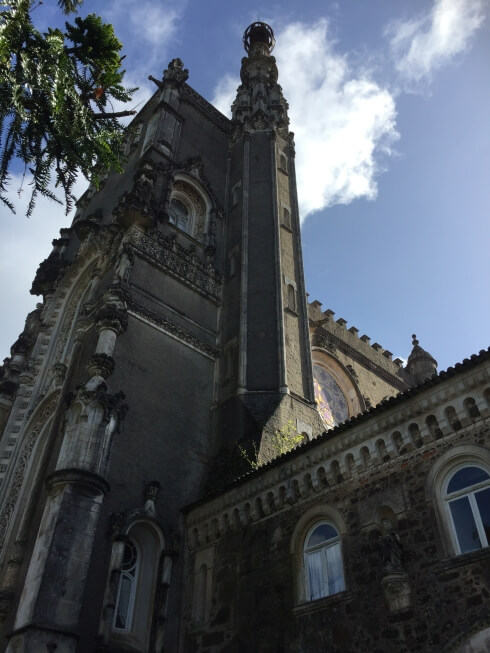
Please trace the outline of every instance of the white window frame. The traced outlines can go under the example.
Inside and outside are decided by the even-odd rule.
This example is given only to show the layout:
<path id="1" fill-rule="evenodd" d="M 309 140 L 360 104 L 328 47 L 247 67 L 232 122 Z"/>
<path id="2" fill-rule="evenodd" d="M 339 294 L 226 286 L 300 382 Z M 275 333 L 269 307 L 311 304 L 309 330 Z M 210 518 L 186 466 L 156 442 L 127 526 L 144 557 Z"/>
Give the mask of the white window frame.
<path id="1" fill-rule="evenodd" d="M 132 540 L 130 540 L 131 544 L 135 549 L 136 553 L 136 563 L 134 567 L 132 578 L 130 574 L 121 568 L 118 583 L 112 626 L 113 630 L 123 633 L 131 632 L 133 619 L 136 590 L 138 583 L 139 570 L 141 561 L 141 553 L 136 543 Z M 131 587 L 126 618 L 126 626 L 122 628 L 116 625 L 118 614 L 118 608 L 120 599 L 122 584 L 124 578 L 131 578 Z M 124 546 L 129 546 L 126 542 Z"/>
<path id="2" fill-rule="evenodd" d="M 480 540 L 481 547 L 473 550 L 479 550 L 489 546 L 489 542 L 484 529 L 479 509 L 476 503 L 475 494 L 483 489 L 490 487 L 490 478 L 480 483 L 463 488 L 448 495 L 447 489 L 450 482 L 456 473 L 463 469 L 470 467 L 475 467 L 483 471 L 490 476 L 490 472 L 485 466 L 478 462 L 469 460 L 452 467 L 446 474 L 442 487 L 442 497 L 445 514 L 454 549 L 457 555 L 462 555 L 471 551 L 461 551 L 458 535 L 451 512 L 450 505 L 454 500 L 468 497 L 471 510 Z"/>
<path id="3" fill-rule="evenodd" d="M 192 236 L 194 232 L 195 214 L 194 207 L 184 196 L 179 193 L 173 193 L 170 202 L 170 209 L 169 222 L 174 226 L 184 233 Z M 172 214 L 172 202 L 178 201 L 186 208 L 187 212 L 187 221 L 184 229 L 179 223 L 179 218 L 175 221 Z"/>
<path id="4" fill-rule="evenodd" d="M 323 520 L 314 523 L 308 531 L 303 543 L 303 560 L 306 594 L 306 601 L 310 602 L 338 594 L 345 590 L 345 577 L 343 563 L 341 540 L 339 532 L 335 525 L 328 521 Z M 326 587 L 327 591 L 319 596 L 313 597 L 310 585 L 310 576 L 309 557 L 313 554 L 321 551 L 324 555 L 322 557 L 322 567 L 323 575 L 327 582 Z M 334 549 L 338 549 L 340 553 L 340 560 L 342 587 L 337 591 L 329 592 L 329 578 L 328 569 L 329 557 Z M 331 527 L 337 532 L 336 536 L 311 547 L 307 547 L 307 542 L 314 531 L 321 525 L 326 525 Z"/>

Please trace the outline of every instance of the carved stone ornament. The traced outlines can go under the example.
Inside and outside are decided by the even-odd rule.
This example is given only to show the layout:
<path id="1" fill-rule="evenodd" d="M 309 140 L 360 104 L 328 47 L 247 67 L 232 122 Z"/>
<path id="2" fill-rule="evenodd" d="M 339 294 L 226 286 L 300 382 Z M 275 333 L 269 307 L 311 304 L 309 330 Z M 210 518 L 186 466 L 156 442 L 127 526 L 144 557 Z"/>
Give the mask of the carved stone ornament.
<path id="1" fill-rule="evenodd" d="M 90 214 L 85 218 L 80 217 L 75 219 L 73 224 L 75 232 L 80 241 L 84 241 L 90 233 L 99 231 L 103 216 L 103 212 L 100 208 Z"/>
<path id="2" fill-rule="evenodd" d="M 336 347 L 330 339 L 328 334 L 323 328 L 319 328 L 315 333 L 314 340 L 315 345 L 322 348 L 331 353 L 336 354 Z"/>
<path id="3" fill-rule="evenodd" d="M 89 373 L 90 377 L 100 376 L 106 379 L 114 372 L 115 364 L 113 357 L 103 353 L 95 353 L 89 360 L 86 366 Z"/>
<path id="4" fill-rule="evenodd" d="M 406 572 L 390 573 L 382 579 L 383 590 L 388 607 L 391 614 L 397 614 L 406 612 L 412 608 L 411 589 Z"/>
<path id="5" fill-rule="evenodd" d="M 70 264 L 58 252 L 54 251 L 39 265 L 31 288 L 30 293 L 34 295 L 45 295 L 54 292 L 58 281 Z"/>
<path id="6" fill-rule="evenodd" d="M 113 539 L 120 537 L 122 533 L 127 516 L 125 512 L 122 511 L 117 513 L 111 513 L 109 518 L 110 524 L 110 537 Z"/>
<path id="7" fill-rule="evenodd" d="M 134 230 L 130 236 L 130 242 L 142 256 L 161 267 L 171 275 L 177 278 L 194 289 L 216 300 L 220 300 L 222 291 L 222 274 L 213 267 L 212 263 L 203 262 L 195 252 L 180 245 L 171 236 L 166 236 L 155 230 L 146 235 L 139 230 Z"/>
<path id="8" fill-rule="evenodd" d="M 53 367 L 51 372 L 52 374 L 52 387 L 62 387 L 67 371 L 67 366 L 61 362 L 57 362 Z"/>
<path id="9" fill-rule="evenodd" d="M 381 557 L 382 569 L 383 573 L 388 574 L 395 572 L 404 572 L 403 565 L 403 550 L 399 535 L 393 531 L 389 530 L 389 526 L 387 527 L 383 524 L 386 533 L 379 538 L 379 545 Z"/>
<path id="10" fill-rule="evenodd" d="M 154 192 L 155 175 L 153 162 L 149 161 L 144 161 L 139 168 L 134 177 L 134 184 L 131 191 L 123 193 L 117 205 L 113 211 L 114 221 L 118 222 L 125 226 L 134 222 L 138 223 L 142 223 L 147 226 L 157 222 L 160 216 L 158 202 Z"/>
<path id="11" fill-rule="evenodd" d="M 145 501 L 151 500 L 152 502 L 156 501 L 160 492 L 161 488 L 161 484 L 157 481 L 151 481 L 145 485 L 144 491 L 144 495 Z"/>
<path id="12" fill-rule="evenodd" d="M 357 373 L 354 368 L 351 364 L 347 364 L 346 367 L 348 371 L 352 377 L 357 383 L 358 381 L 358 377 Z"/>
<path id="13" fill-rule="evenodd" d="M 108 305 L 99 310 L 96 315 L 97 326 L 99 330 L 106 329 L 112 329 L 119 335 L 127 329 L 128 323 L 127 310 Z"/>
<path id="14" fill-rule="evenodd" d="M 168 63 L 168 67 L 163 73 L 163 81 L 169 83 L 174 86 L 181 86 L 185 82 L 186 82 L 189 76 L 189 71 L 183 67 L 184 65 L 180 58 L 175 58 Z"/>
<path id="15" fill-rule="evenodd" d="M 33 343 L 30 339 L 23 334 L 20 334 L 17 340 L 11 347 L 10 352 L 13 357 L 16 354 L 22 354 L 24 355 L 28 353 L 32 347 Z"/>

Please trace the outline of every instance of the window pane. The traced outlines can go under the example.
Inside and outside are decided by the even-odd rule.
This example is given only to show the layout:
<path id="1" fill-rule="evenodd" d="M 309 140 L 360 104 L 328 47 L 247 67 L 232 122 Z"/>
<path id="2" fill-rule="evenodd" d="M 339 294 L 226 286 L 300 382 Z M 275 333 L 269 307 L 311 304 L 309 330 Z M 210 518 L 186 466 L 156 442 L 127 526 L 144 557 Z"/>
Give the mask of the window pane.
<path id="1" fill-rule="evenodd" d="M 486 536 L 487 541 L 486 544 L 487 546 L 490 542 L 490 488 L 477 492 L 474 494 Z"/>
<path id="2" fill-rule="evenodd" d="M 308 539 L 307 548 L 314 546 L 333 538 L 338 537 L 338 532 L 332 525 L 328 524 L 320 524 L 313 532 Z"/>
<path id="3" fill-rule="evenodd" d="M 462 554 L 468 552 L 481 548 L 481 544 L 476 527 L 475 521 L 471 509 L 468 497 L 466 496 L 449 503 L 454 525 Z"/>
<path id="4" fill-rule="evenodd" d="M 128 617 L 131 593 L 132 579 L 124 574 L 122 574 L 120 579 L 115 626 L 116 628 L 126 630 L 128 627 Z"/>
<path id="5" fill-rule="evenodd" d="M 477 467 L 471 466 L 473 467 L 466 467 L 455 473 L 448 485 L 447 492 L 448 494 L 482 482 L 490 478 L 490 476 L 483 470 Z"/>
<path id="6" fill-rule="evenodd" d="M 326 580 L 326 571 L 324 565 L 325 557 L 323 548 L 320 550 L 306 555 L 306 559 L 308 571 L 309 586 L 310 594 L 310 600 L 315 600 L 328 595 L 328 586 Z"/>
<path id="7" fill-rule="evenodd" d="M 344 583 L 340 543 L 333 544 L 326 549 L 328 578 L 328 586 L 329 594 L 334 594 L 344 590 Z"/>

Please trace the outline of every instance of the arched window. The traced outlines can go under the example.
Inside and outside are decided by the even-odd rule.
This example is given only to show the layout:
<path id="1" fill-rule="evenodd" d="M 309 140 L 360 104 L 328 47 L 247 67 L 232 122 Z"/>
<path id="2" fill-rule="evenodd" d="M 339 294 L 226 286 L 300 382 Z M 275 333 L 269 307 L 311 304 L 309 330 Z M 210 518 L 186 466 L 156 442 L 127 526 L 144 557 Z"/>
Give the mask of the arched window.
<path id="1" fill-rule="evenodd" d="M 145 651 L 149 650 L 154 612 L 154 605 L 158 584 L 163 582 L 170 583 L 171 563 L 170 558 L 160 559 L 164 546 L 164 540 L 160 528 L 152 522 L 142 519 L 132 523 L 125 533 L 123 550 L 116 554 L 117 547 L 123 543 L 119 540 L 114 541 L 113 557 L 117 554 L 118 566 L 113 569 L 120 571 L 116 586 L 111 588 L 112 569 L 109 575 L 109 582 L 106 600 L 115 607 L 108 636 L 113 650 L 128 650 L 128 641 L 135 647 L 130 650 Z M 164 575 L 168 579 L 163 581 Z"/>
<path id="2" fill-rule="evenodd" d="M 452 470 L 447 476 L 443 487 L 444 497 L 455 545 L 456 553 L 461 554 L 473 551 L 488 546 L 490 539 L 490 474 L 480 466 L 472 465 L 466 465 Z"/>
<path id="3" fill-rule="evenodd" d="M 188 206 L 183 202 L 179 199 L 173 198 L 170 205 L 170 213 L 169 218 L 170 222 L 186 233 L 190 233 L 191 219 L 191 213 Z"/>
<path id="4" fill-rule="evenodd" d="M 203 190 L 196 182 L 189 178 L 179 176 L 175 181 L 172 188 L 168 213 L 169 222 L 182 231 L 203 244 L 207 243 L 211 205 L 209 199 Z"/>
<path id="5" fill-rule="evenodd" d="M 306 594 L 306 600 L 311 601 L 341 592 L 345 589 L 340 538 L 337 529 L 331 524 L 327 522 L 316 523 L 309 531 L 304 541 L 304 563 Z"/>
<path id="6" fill-rule="evenodd" d="M 133 612 L 135 592 L 137 580 L 139 558 L 137 549 L 134 543 L 129 540 L 125 544 L 116 598 L 113 627 L 115 630 L 127 631 L 131 629 L 132 616 Z"/>

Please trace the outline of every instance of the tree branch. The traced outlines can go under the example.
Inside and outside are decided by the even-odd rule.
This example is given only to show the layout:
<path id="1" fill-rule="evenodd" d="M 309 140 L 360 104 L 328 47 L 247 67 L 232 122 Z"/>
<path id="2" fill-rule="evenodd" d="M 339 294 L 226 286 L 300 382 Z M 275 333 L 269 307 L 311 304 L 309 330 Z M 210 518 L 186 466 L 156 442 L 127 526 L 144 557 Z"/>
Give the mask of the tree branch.
<path id="1" fill-rule="evenodd" d="M 103 120 L 111 118 L 116 118 L 134 115 L 137 113 L 135 110 L 127 110 L 129 111 L 124 111 L 108 113 L 102 113 L 94 114 L 93 118 L 96 120 Z"/>

